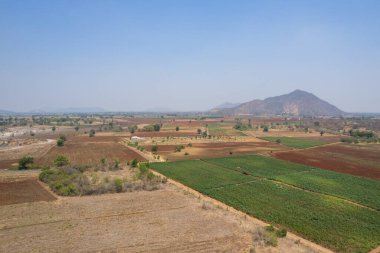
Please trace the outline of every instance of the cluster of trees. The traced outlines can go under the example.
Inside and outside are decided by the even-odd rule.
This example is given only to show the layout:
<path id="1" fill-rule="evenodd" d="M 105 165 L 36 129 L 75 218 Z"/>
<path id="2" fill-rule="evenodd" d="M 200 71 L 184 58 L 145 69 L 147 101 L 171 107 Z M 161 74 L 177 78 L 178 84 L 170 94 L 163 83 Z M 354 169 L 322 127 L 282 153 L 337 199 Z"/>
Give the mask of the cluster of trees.
<path id="1" fill-rule="evenodd" d="M 152 125 L 148 125 L 143 127 L 142 130 L 143 131 L 147 132 L 151 132 L 156 131 L 156 132 L 160 131 L 160 130 L 162 126 L 162 124 L 154 124 Z"/>
<path id="2" fill-rule="evenodd" d="M 367 138 L 367 139 L 376 137 L 374 133 L 371 131 L 364 131 L 354 130 L 350 130 L 349 133 L 350 136 L 356 138 Z"/>

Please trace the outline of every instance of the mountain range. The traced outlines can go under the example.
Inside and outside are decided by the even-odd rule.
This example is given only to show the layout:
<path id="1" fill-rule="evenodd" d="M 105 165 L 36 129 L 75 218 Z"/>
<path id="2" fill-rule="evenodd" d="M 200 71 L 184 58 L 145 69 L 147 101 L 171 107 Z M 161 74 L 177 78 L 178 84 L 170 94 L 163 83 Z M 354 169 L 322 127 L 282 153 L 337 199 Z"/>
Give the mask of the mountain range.
<path id="1" fill-rule="evenodd" d="M 341 116 L 345 114 L 344 112 L 333 105 L 319 98 L 313 94 L 302 90 L 296 90 L 288 94 L 267 98 L 263 100 L 256 99 L 230 108 L 223 108 L 217 107 L 211 110 L 212 113 L 226 115 L 282 115 L 305 116 Z"/>

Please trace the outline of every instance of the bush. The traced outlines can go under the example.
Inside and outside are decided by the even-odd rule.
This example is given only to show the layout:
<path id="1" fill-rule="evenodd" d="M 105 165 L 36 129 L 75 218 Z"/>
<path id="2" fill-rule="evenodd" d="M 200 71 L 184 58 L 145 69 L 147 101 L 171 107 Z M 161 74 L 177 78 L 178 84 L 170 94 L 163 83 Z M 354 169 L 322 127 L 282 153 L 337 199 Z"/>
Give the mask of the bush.
<path id="1" fill-rule="evenodd" d="M 34 160 L 33 157 L 29 156 L 26 156 L 22 158 L 19 161 L 19 170 L 23 170 L 28 169 L 28 165 L 29 165 L 33 164 Z"/>
<path id="2" fill-rule="evenodd" d="M 175 130 L 178 131 L 181 129 L 177 126 Z"/>
<path id="3" fill-rule="evenodd" d="M 64 146 L 64 140 L 59 138 L 57 141 L 57 146 L 60 147 Z"/>
<path id="4" fill-rule="evenodd" d="M 282 238 L 286 237 L 287 234 L 287 230 L 283 228 L 281 229 L 280 229 L 276 231 L 276 235 L 278 238 Z"/>
<path id="5" fill-rule="evenodd" d="M 59 139 L 63 139 L 61 140 L 66 141 L 67 139 L 65 135 L 64 134 L 60 134 Z"/>
<path id="6" fill-rule="evenodd" d="M 137 159 L 133 159 L 130 163 L 131 167 L 136 168 L 138 165 L 138 160 Z"/>
<path id="7" fill-rule="evenodd" d="M 94 129 L 91 129 L 89 133 L 89 137 L 94 137 L 96 133 Z"/>
<path id="8" fill-rule="evenodd" d="M 120 178 L 115 178 L 114 181 L 115 188 L 116 192 L 120 193 L 121 191 L 122 193 L 123 187 L 123 180 Z"/>
<path id="9" fill-rule="evenodd" d="M 66 156 L 60 155 L 56 157 L 54 161 L 55 166 L 60 167 L 65 166 L 69 164 L 69 160 Z"/>
<path id="10" fill-rule="evenodd" d="M 157 145 L 153 145 L 151 148 L 151 152 L 155 152 L 154 153 L 158 151 L 158 146 Z"/>
<path id="11" fill-rule="evenodd" d="M 177 145 L 175 148 L 175 152 L 181 152 L 181 150 L 185 148 L 183 145 Z"/>

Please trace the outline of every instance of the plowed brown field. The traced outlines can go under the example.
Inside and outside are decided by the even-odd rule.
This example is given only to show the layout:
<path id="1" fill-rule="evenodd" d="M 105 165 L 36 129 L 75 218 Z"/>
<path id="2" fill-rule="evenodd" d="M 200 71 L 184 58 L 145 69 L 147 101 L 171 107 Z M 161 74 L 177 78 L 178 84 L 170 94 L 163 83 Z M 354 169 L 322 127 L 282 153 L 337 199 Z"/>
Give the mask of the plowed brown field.
<path id="1" fill-rule="evenodd" d="M 273 156 L 280 159 L 303 164 L 339 172 L 344 173 L 376 179 L 380 181 L 380 145 L 374 144 L 363 145 L 345 144 L 337 144 L 333 145 L 325 146 L 304 150 L 273 153 Z"/>

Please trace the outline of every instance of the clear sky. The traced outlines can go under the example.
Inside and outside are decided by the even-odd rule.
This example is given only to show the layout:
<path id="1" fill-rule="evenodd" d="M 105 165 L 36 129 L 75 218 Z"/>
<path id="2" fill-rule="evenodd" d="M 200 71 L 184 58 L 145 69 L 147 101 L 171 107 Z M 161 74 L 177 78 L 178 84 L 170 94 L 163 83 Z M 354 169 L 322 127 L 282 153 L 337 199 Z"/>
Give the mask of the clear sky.
<path id="1" fill-rule="evenodd" d="M 110 110 L 128 111 L 153 109 L 198 110 L 208 109 L 224 102 L 244 102 L 257 98 L 279 95 L 298 89 L 309 91 L 346 111 L 353 112 L 380 112 L 380 0 L 328 0 L 272 1 L 174 0 L 170 1 L 150 0 L 120 1 L 104 0 L 29 0 L 0 0 L 0 109 L 23 111 L 44 108 L 85 107 L 100 107 Z"/>

